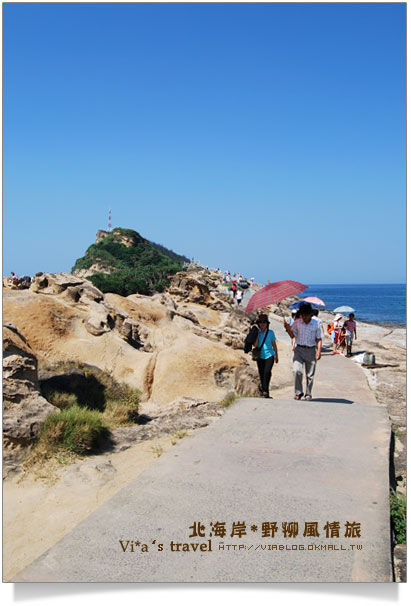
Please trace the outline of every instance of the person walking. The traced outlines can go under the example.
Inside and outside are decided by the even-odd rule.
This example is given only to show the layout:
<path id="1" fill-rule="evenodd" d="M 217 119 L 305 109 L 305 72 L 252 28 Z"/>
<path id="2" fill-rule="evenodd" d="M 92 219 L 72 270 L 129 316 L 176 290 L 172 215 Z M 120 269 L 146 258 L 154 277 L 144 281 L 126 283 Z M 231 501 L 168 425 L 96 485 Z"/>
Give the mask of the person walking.
<path id="1" fill-rule="evenodd" d="M 312 318 L 312 311 L 311 304 L 302 304 L 299 310 L 301 317 L 293 322 L 291 328 L 286 320 L 284 320 L 284 328 L 292 340 L 295 336 L 295 347 L 293 359 L 293 363 L 295 400 L 299 400 L 303 397 L 308 401 L 312 401 L 312 390 L 315 371 L 317 362 L 321 357 L 322 337 L 321 328 L 318 322 Z M 303 372 L 305 368 L 306 384 L 305 397 L 303 390 Z"/>
<path id="2" fill-rule="evenodd" d="M 349 313 L 349 319 L 344 323 L 345 333 L 345 337 L 347 349 L 346 357 L 352 357 L 352 348 L 353 338 L 357 339 L 356 324 L 355 317 L 353 313 Z"/>
<path id="3" fill-rule="evenodd" d="M 291 327 L 298 316 L 297 315 L 298 311 L 297 309 L 293 309 L 291 315 L 288 320 L 289 327 L 290 326 Z M 291 343 L 291 350 L 294 351 L 295 347 L 295 338 L 292 338 Z"/>
<path id="4" fill-rule="evenodd" d="M 254 347 L 259 349 L 257 363 L 260 380 L 259 390 L 264 398 L 270 398 L 269 392 L 269 388 L 272 372 L 273 364 L 279 362 L 278 351 L 274 331 L 269 329 L 269 325 L 268 316 L 265 314 L 260 314 L 257 323 L 259 328 L 257 337 L 254 343 Z"/>
<path id="5" fill-rule="evenodd" d="M 243 296 L 243 293 L 241 289 L 239 288 L 237 288 L 236 296 L 237 302 L 237 306 L 240 306 Z"/>
<path id="6" fill-rule="evenodd" d="M 323 323 L 319 316 L 319 310 L 317 309 L 313 309 L 312 316 L 312 318 L 318 322 L 320 326 L 321 330 L 322 338 L 324 337 Z"/>
<path id="7" fill-rule="evenodd" d="M 345 348 L 345 330 L 343 327 L 342 315 L 337 315 L 334 320 L 334 327 L 333 350 L 333 354 L 338 354 L 339 353 L 338 349 L 341 348 L 343 353 Z"/>

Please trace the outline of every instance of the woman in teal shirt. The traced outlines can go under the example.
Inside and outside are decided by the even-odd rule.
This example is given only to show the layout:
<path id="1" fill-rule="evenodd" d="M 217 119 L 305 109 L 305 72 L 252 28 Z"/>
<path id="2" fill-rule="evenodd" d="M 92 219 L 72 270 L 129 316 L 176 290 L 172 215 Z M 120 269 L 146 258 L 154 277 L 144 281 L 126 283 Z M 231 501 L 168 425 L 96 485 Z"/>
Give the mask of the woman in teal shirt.
<path id="1" fill-rule="evenodd" d="M 259 327 L 258 336 L 254 344 L 255 347 L 261 348 L 260 355 L 257 363 L 260 379 L 259 392 L 266 398 L 270 398 L 269 391 L 269 386 L 274 362 L 278 363 L 279 360 L 275 334 L 272 330 L 269 330 L 269 325 L 268 316 L 265 314 L 260 314 L 257 323 Z"/>

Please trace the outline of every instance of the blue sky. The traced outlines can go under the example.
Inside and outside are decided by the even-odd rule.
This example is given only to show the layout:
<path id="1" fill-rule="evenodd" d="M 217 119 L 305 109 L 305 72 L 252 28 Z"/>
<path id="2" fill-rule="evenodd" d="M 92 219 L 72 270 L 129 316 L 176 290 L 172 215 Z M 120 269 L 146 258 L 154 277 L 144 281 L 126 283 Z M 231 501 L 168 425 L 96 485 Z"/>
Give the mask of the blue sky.
<path id="1" fill-rule="evenodd" d="M 405 282 L 406 72 L 406 4 L 368 4 L 3 4 L 3 9 L 3 272 L 23 274 L 68 271 L 94 240 L 97 229 L 106 229 L 111 206 L 114 226 L 133 228 L 145 237 L 207 264 L 256 277 L 259 281 L 290 279 L 311 283 Z"/>

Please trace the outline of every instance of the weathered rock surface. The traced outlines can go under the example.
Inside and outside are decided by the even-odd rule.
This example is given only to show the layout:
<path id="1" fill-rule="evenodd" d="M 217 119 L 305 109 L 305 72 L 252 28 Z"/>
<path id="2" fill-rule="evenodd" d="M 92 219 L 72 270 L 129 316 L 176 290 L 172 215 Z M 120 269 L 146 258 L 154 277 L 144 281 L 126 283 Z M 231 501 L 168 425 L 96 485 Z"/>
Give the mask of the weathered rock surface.
<path id="1" fill-rule="evenodd" d="M 211 307 L 225 294 L 218 290 L 219 282 L 215 277 L 205 275 L 200 277 L 192 272 L 182 272 L 174 277 L 174 287 L 179 294 L 173 295 L 173 287 L 167 292 L 148 297 L 140 295 L 132 295 L 126 298 L 112 294 L 104 295 L 89 282 L 71 274 L 42 274 L 36 277 L 32 289 L 26 293 L 7 293 L 5 300 L 5 317 L 28 335 L 37 356 L 43 361 L 54 362 L 71 360 L 93 365 L 113 374 L 115 378 L 141 390 L 146 399 L 154 399 L 164 404 L 179 396 L 204 397 L 210 401 L 220 401 L 227 393 L 225 385 L 215 377 L 230 374 L 229 388 L 234 389 L 236 368 L 243 365 L 247 360 L 242 352 L 244 337 L 250 326 L 243 313 L 222 302 L 222 312 Z"/>
<path id="2" fill-rule="evenodd" d="M 171 280 L 168 290 L 168 293 L 186 301 L 203 304 L 211 302 L 211 297 L 208 285 L 203 281 L 201 281 L 191 276 L 186 272 L 180 272 L 175 274 Z"/>
<path id="3" fill-rule="evenodd" d="M 87 331 L 94 336 L 100 336 L 115 329 L 121 337 L 134 347 L 144 347 L 140 339 L 140 334 L 138 324 L 122 311 L 108 304 L 103 293 L 90 282 L 76 275 L 63 273 L 61 274 L 46 274 L 36 277 L 31 288 L 33 292 L 48 295 L 57 295 L 79 309 L 87 310 L 88 314 L 84 319 L 84 325 Z"/>
<path id="4" fill-rule="evenodd" d="M 4 319 L 13 324 L 20 335 L 24 334 L 30 342 L 30 349 L 24 349 L 24 341 L 9 343 L 5 368 L 9 377 L 4 389 L 10 407 L 29 398 L 31 417 L 6 415 L 7 434 L 20 441 L 33 438 L 47 413 L 55 409 L 40 395 L 36 359 L 48 364 L 71 362 L 94 366 L 112 374 L 115 379 L 141 391 L 143 399 L 163 407 L 183 396 L 206 402 L 207 406 L 191 406 L 174 414 L 181 417 L 176 423 L 166 422 L 170 432 L 180 426 L 191 428 L 205 423 L 212 406 L 222 409 L 216 402 L 224 400 L 228 394 L 237 392 L 249 395 L 256 393 L 257 377 L 255 366 L 242 350 L 244 338 L 249 329 L 249 322 L 241 311 L 232 309 L 224 300 L 225 295 L 219 288 L 218 280 L 186 271 L 174 277 L 174 285 L 169 291 L 149 297 L 135 294 L 125 298 L 114 294 L 104 294 L 86 280 L 71 274 L 40 274 L 29 291 L 4 292 Z M 152 435 L 155 424 L 149 427 L 138 426 L 132 430 L 139 434 Z M 41 376 L 42 382 L 53 381 L 51 377 Z M 199 415 L 199 409 L 209 412 Z M 183 422 L 183 416 L 191 419 Z M 123 428 L 120 433 L 130 432 Z"/>
<path id="5" fill-rule="evenodd" d="M 32 283 L 31 288 L 33 292 L 41 292 L 44 294 L 49 294 L 56 295 L 61 293 L 65 290 L 70 287 L 80 286 L 83 281 L 70 274 L 63 273 L 55 274 L 44 273 L 39 276 L 36 276 Z"/>
<path id="6" fill-rule="evenodd" d="M 12 469 L 26 456 L 28 448 L 39 434 L 42 425 L 46 416 L 57 409 L 41 396 L 39 388 L 37 359 L 26 339 L 17 331 L 4 326 L 3 331 L 3 434 L 4 456 L 4 470 L 6 474 Z"/>
<path id="7" fill-rule="evenodd" d="M 114 451 L 122 450 L 136 442 L 154 439 L 165 435 L 174 434 L 176 438 L 182 437 L 181 433 L 206 426 L 224 414 L 224 407 L 218 404 L 199 399 L 187 397 L 181 397 L 164 406 L 152 402 L 140 404 L 141 424 L 130 427 L 121 427 L 114 430 L 111 435 L 110 448 Z"/>

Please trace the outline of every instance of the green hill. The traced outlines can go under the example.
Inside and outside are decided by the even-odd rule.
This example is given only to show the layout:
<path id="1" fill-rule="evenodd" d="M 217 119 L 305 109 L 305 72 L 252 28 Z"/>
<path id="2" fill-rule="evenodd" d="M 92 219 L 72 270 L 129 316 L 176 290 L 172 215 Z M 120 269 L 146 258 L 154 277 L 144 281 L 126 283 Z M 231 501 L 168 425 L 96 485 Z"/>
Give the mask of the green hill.
<path id="1" fill-rule="evenodd" d="M 84 256 L 76 261 L 72 271 L 94 268 L 96 272 L 87 278 L 103 292 L 111 292 L 126 296 L 138 292 L 142 294 L 152 294 L 156 292 L 162 292 L 168 285 L 170 276 L 182 270 L 184 262 L 189 260 L 185 257 L 177 254 L 160 245 L 151 243 L 142 237 L 138 232 L 128 229 L 116 228 L 111 232 L 98 231 L 97 236 L 97 241 L 88 248 Z"/>

